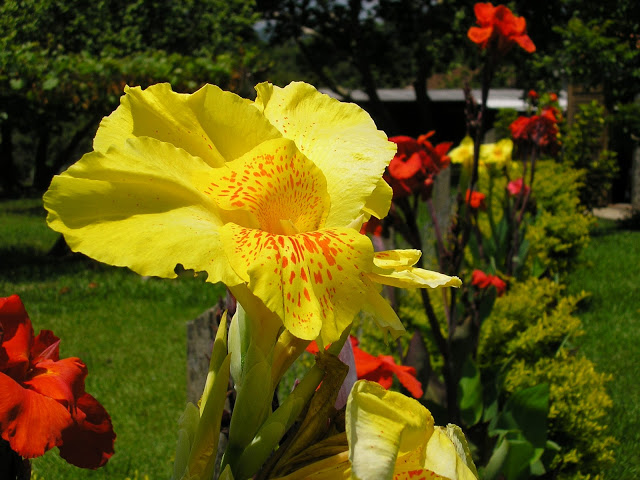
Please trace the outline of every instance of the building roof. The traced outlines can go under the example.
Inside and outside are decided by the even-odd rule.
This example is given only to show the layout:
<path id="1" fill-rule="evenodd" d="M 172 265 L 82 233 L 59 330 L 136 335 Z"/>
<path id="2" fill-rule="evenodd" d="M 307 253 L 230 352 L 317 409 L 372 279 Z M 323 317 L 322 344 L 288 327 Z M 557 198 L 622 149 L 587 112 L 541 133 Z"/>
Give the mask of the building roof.
<path id="1" fill-rule="evenodd" d="M 523 99 L 526 94 L 525 91 L 518 89 L 492 89 L 489 93 L 487 104 L 488 108 L 496 109 L 511 108 L 521 111 L 525 111 L 527 106 Z M 412 102 L 416 100 L 415 92 L 412 87 L 402 89 L 377 89 L 381 102 Z M 428 92 L 429 96 L 433 102 L 464 102 L 464 94 L 462 89 L 430 89 Z M 353 101 L 358 102 L 365 102 L 369 101 L 368 95 L 363 90 L 352 90 L 350 93 Z M 565 110 L 567 106 L 567 95 L 566 91 L 561 91 L 558 95 L 560 108 Z M 320 89 L 320 91 L 329 95 L 334 98 L 340 99 L 343 97 L 328 89 Z M 472 89 L 472 93 L 476 101 L 480 101 L 481 93 L 480 89 Z"/>

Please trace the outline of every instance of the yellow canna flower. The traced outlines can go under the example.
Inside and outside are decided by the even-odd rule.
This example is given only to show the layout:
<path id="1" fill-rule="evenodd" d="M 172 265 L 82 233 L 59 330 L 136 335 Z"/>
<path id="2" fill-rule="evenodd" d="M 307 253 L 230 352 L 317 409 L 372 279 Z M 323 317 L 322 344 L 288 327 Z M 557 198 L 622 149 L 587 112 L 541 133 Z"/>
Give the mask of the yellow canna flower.
<path id="1" fill-rule="evenodd" d="M 489 166 L 493 164 L 498 167 L 501 167 L 511 160 L 513 148 L 513 141 L 507 138 L 497 141 L 499 142 L 488 144 L 484 144 L 480 146 L 480 166 Z"/>
<path id="2" fill-rule="evenodd" d="M 374 284 L 398 282 L 414 287 L 459 286 L 459 279 L 412 268 L 419 254 L 412 251 L 374 254 L 370 240 L 358 232 L 362 221 L 372 215 L 382 218 L 389 208 L 393 191 L 381 178 L 396 149 L 361 108 L 334 100 L 304 83 L 293 83 L 282 89 L 267 83 L 258 85 L 255 103 L 208 84 L 193 94 L 176 94 L 167 83 L 146 88 L 127 88 L 118 108 L 102 121 L 94 140 L 94 150 L 56 178 L 44 198 L 50 227 L 64 234 L 70 247 L 100 261 L 129 268 L 143 275 L 174 278 L 176 265 L 207 273 L 209 282 L 223 282 L 240 298 L 258 298 L 297 337 L 309 340 L 320 336 L 324 344 L 336 340 L 360 309 L 372 304 L 381 326 L 397 334 L 403 327 Z M 380 263 L 386 254 L 391 260 Z"/>
<path id="3" fill-rule="evenodd" d="M 353 387 L 346 407 L 346 427 L 348 450 L 306 466 L 278 480 L 329 480 L 333 479 L 402 480 L 408 479 L 477 480 L 477 474 L 466 440 L 459 427 L 452 425 L 445 427 L 434 426 L 434 421 L 429 411 L 417 401 L 396 392 L 386 390 L 375 382 L 360 380 Z"/>
<path id="4" fill-rule="evenodd" d="M 464 137 L 459 146 L 451 150 L 448 155 L 451 159 L 452 163 L 462 164 L 470 168 L 471 164 L 473 163 L 474 143 L 473 139 L 468 135 Z"/>

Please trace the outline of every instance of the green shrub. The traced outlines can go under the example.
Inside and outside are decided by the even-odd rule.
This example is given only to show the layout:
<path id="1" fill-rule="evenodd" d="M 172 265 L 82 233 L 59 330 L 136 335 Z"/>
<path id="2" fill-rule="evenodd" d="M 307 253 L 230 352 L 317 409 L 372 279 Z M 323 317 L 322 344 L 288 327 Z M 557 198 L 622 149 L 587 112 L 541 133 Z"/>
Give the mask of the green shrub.
<path id="1" fill-rule="evenodd" d="M 584 211 L 579 199 L 579 191 L 583 184 L 584 172 L 549 159 L 537 161 L 530 207 L 532 218 L 529 220 L 525 238 L 529 245 L 529 249 L 522 274 L 526 276 L 534 271 L 534 263 L 550 274 L 557 274 L 571 269 L 579 253 L 588 245 L 590 228 L 594 221 L 592 216 Z M 491 181 L 491 211 L 497 224 L 502 217 L 503 213 L 502 207 L 507 183 L 503 175 L 490 179 L 488 175 L 480 175 L 479 191 L 488 193 L 490 189 L 489 182 Z M 512 180 L 522 176 L 521 163 L 512 162 L 509 168 L 509 175 Z M 491 235 L 491 231 L 487 216 L 482 214 L 479 218 L 480 229 L 485 236 Z"/>
<path id="2" fill-rule="evenodd" d="M 604 107 L 595 100 L 588 104 L 580 105 L 572 124 L 568 129 L 564 139 L 562 159 L 565 163 L 575 168 L 584 169 L 586 173 L 585 182 L 580 191 L 580 202 L 589 209 L 607 204 L 613 180 L 618 173 L 617 157 L 616 153 L 606 149 L 604 144 L 605 132 L 607 126 Z"/>
<path id="3" fill-rule="evenodd" d="M 578 255 L 589 243 L 589 230 L 593 222 L 593 217 L 583 211 L 579 202 L 579 193 L 582 183 L 584 172 L 550 160 L 538 162 L 534 179 L 533 192 L 537 209 L 536 217 L 527 229 L 526 238 L 530 246 L 528 262 L 529 269 L 535 260 L 553 274 L 570 270 Z"/>
<path id="4" fill-rule="evenodd" d="M 478 356 L 484 377 L 492 377 L 499 369 L 504 371 L 504 390 L 508 395 L 522 389 L 543 383 L 550 384 L 549 438 L 562 448 L 553 466 L 560 474 L 559 478 L 598 478 L 597 474 L 613 461 L 612 445 L 616 442 L 607 432 L 603 420 L 612 403 L 604 385 L 611 377 L 595 371 L 593 363 L 584 357 L 573 355 L 569 349 L 571 340 L 582 333 L 580 320 L 572 314 L 578 303 L 586 295 L 565 296 L 563 286 L 546 279 L 531 278 L 525 282 L 514 284 L 508 293 L 497 300 L 490 315 L 482 326 Z"/>
<path id="5" fill-rule="evenodd" d="M 496 141 L 506 138 L 511 138 L 511 134 L 510 125 L 519 117 L 519 113 L 516 109 L 508 108 L 503 109 L 499 109 L 496 115 L 493 126 Z"/>
<path id="6" fill-rule="evenodd" d="M 574 356 L 565 349 L 561 349 L 555 357 L 544 357 L 533 363 L 528 363 L 524 360 L 519 360 L 513 363 L 506 377 L 505 388 L 510 393 L 545 382 L 550 386 L 549 438 L 560 445 L 561 451 L 555 462 L 555 467 L 560 473 L 558 478 L 575 479 L 592 479 L 601 478 L 599 474 L 614 461 L 612 448 L 617 441 L 611 436 L 607 435 L 607 428 L 603 421 L 608 409 L 612 406 L 612 401 L 606 391 L 605 385 L 612 377 L 595 371 L 593 362 L 583 356 Z"/>
<path id="7" fill-rule="evenodd" d="M 497 366 L 509 359 L 518 359 L 533 360 L 545 356 L 553 356 L 561 345 L 568 339 L 581 335 L 580 320 L 571 315 L 579 301 L 587 295 L 583 294 L 578 296 L 563 296 L 564 287 L 548 279 L 529 278 L 526 282 L 514 283 L 507 294 L 496 300 L 492 312 L 482 326 L 479 342 L 478 359 L 485 368 Z"/>

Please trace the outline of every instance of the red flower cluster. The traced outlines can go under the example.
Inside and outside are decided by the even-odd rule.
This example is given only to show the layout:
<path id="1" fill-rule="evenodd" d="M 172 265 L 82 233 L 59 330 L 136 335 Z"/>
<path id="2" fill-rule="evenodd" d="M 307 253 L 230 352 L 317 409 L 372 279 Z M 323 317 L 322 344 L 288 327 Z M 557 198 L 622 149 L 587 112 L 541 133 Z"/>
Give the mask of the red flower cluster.
<path id="1" fill-rule="evenodd" d="M 384 179 L 391 185 L 395 198 L 404 197 L 417 193 L 421 193 L 424 199 L 429 198 L 435 177 L 439 172 L 448 167 L 450 159 L 446 154 L 452 146 L 452 142 L 444 142 L 434 146 L 428 139 L 436 132 L 432 131 L 424 135 L 420 135 L 417 140 L 407 136 L 399 136 L 388 138 L 398 145 L 398 149 L 388 168 Z"/>
<path id="2" fill-rule="evenodd" d="M 539 98 L 539 94 L 534 90 L 532 89 L 528 92 L 527 96 L 533 101 L 533 100 L 537 100 Z"/>
<path id="3" fill-rule="evenodd" d="M 360 232 L 363 235 L 368 233 L 374 235 L 372 236 L 381 237 L 383 233 L 383 229 L 382 220 L 372 216 L 369 220 L 362 225 Z"/>
<path id="4" fill-rule="evenodd" d="M 506 283 L 501 279 L 498 276 L 487 274 L 477 269 L 472 272 L 472 279 L 471 284 L 481 289 L 486 289 L 492 286 L 496 288 L 498 296 L 500 296 L 504 294 L 506 290 Z"/>
<path id="5" fill-rule="evenodd" d="M 488 47 L 496 48 L 499 53 L 504 54 L 512 47 L 514 43 L 517 44 L 529 53 L 535 52 L 536 48 L 529 36 L 526 33 L 526 20 L 521 17 L 516 17 L 505 5 L 499 5 L 495 7 L 490 3 L 475 3 L 474 10 L 477 20 L 480 27 L 471 27 L 468 32 L 468 38 L 485 50 Z"/>
<path id="6" fill-rule="evenodd" d="M 476 191 L 471 191 L 467 188 L 465 199 L 466 203 L 473 209 L 485 209 L 486 207 L 485 203 L 486 195 L 480 192 Z"/>
<path id="7" fill-rule="evenodd" d="M 376 382 L 386 389 L 391 388 L 393 381 L 393 375 L 395 375 L 403 386 L 409 391 L 414 398 L 421 398 L 424 392 L 420 381 L 416 379 L 416 372 L 415 368 L 396 364 L 392 356 L 380 355 L 376 357 L 366 352 L 358 347 L 359 342 L 356 337 L 350 335 L 350 340 L 354 354 L 356 372 L 358 379 L 364 379 Z M 306 350 L 313 354 L 317 354 L 319 350 L 315 341 L 312 341 L 309 345 Z"/>
<path id="8" fill-rule="evenodd" d="M 84 391 L 84 381 L 87 374 L 87 366 L 77 358 L 59 359 L 59 339 L 50 330 L 43 330 L 35 337 L 30 319 L 19 297 L 14 295 L 7 298 L 0 298 L 0 430 L 2 438 L 10 444 L 11 449 L 22 457 L 31 458 L 42 455 L 48 450 L 57 446 L 61 457 L 75 466 L 94 469 L 104 465 L 114 452 L 113 447 L 115 436 L 109 415 L 96 399 Z"/>
<path id="9" fill-rule="evenodd" d="M 507 186 L 507 190 L 510 196 L 517 196 L 522 192 L 523 188 L 523 177 L 509 182 Z M 525 195 L 530 192 L 530 187 L 524 184 L 524 190 L 523 194 Z"/>
<path id="10" fill-rule="evenodd" d="M 534 115 L 530 117 L 521 116 L 511 123 L 510 128 L 513 140 L 518 143 L 525 143 L 529 142 L 537 146 L 541 149 L 552 153 L 556 152 L 559 145 L 558 138 L 559 131 L 558 126 L 558 115 L 559 113 L 555 107 L 545 107 L 539 115 Z"/>

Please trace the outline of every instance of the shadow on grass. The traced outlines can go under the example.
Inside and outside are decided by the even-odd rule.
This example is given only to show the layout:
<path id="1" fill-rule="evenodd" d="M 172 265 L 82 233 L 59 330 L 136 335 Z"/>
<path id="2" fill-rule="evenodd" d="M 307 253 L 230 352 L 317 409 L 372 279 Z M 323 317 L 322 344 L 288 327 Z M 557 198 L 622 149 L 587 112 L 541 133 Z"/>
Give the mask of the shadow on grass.
<path id="1" fill-rule="evenodd" d="M 105 267 L 81 254 L 70 253 L 63 255 L 54 255 L 31 246 L 12 246 L 0 248 L 0 276 L 12 282 L 19 283 L 40 280 L 51 279 L 85 270 L 97 270 Z"/>

